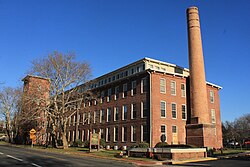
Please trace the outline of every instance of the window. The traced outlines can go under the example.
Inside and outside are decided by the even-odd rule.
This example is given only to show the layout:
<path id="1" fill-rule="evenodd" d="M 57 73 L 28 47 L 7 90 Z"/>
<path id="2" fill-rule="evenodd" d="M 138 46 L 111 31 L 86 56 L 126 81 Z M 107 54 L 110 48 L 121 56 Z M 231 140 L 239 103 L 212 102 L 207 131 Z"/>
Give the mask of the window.
<path id="1" fill-rule="evenodd" d="M 147 142 L 148 133 L 148 129 L 146 125 L 141 125 L 141 142 Z"/>
<path id="2" fill-rule="evenodd" d="M 216 121 L 215 114 L 215 110 L 213 109 L 211 109 L 211 117 L 212 123 L 215 123 Z"/>
<path id="3" fill-rule="evenodd" d="M 131 86 L 131 96 L 132 96 L 136 94 L 136 81 L 132 81 Z"/>
<path id="4" fill-rule="evenodd" d="M 145 102 L 141 102 L 141 118 L 145 118 L 147 115 L 147 103 Z"/>
<path id="5" fill-rule="evenodd" d="M 122 142 L 126 142 L 127 140 L 127 128 L 128 127 L 124 126 L 122 128 Z"/>
<path id="6" fill-rule="evenodd" d="M 114 127 L 114 142 L 117 142 L 118 138 L 118 127 Z"/>
<path id="7" fill-rule="evenodd" d="M 166 125 L 161 125 L 161 136 L 164 135 L 166 136 L 164 137 L 168 137 L 166 135 Z M 165 139 L 165 141 L 166 141 L 166 140 Z"/>
<path id="8" fill-rule="evenodd" d="M 186 105 L 184 104 L 182 104 L 182 119 L 184 119 L 185 121 L 186 117 Z"/>
<path id="9" fill-rule="evenodd" d="M 71 126 L 71 116 L 67 119 L 69 119 L 69 126 Z"/>
<path id="10" fill-rule="evenodd" d="M 108 90 L 107 102 L 109 102 L 111 99 L 112 89 L 111 88 L 109 89 Z"/>
<path id="11" fill-rule="evenodd" d="M 127 118 L 127 107 L 128 106 L 124 105 L 122 107 L 122 120 L 126 120 Z"/>
<path id="12" fill-rule="evenodd" d="M 136 104 L 131 104 L 131 119 L 136 119 L 137 112 L 136 111 Z"/>
<path id="13" fill-rule="evenodd" d="M 104 110 L 102 110 L 104 109 L 100 110 L 100 123 L 104 122 Z"/>
<path id="14" fill-rule="evenodd" d="M 101 98 L 100 103 L 103 103 L 104 101 L 105 96 L 105 92 L 103 90 L 101 93 Z"/>
<path id="15" fill-rule="evenodd" d="M 174 103 L 172 103 L 172 118 L 174 119 L 178 118 L 177 117 L 176 104 Z"/>
<path id="16" fill-rule="evenodd" d="M 111 109 L 109 107 L 107 110 L 107 120 L 105 121 L 110 122 L 111 118 Z"/>
<path id="17" fill-rule="evenodd" d="M 185 84 L 182 83 L 181 86 L 181 95 L 182 97 L 186 97 L 186 88 Z"/>
<path id="18" fill-rule="evenodd" d="M 85 130 L 82 130 L 82 141 L 86 140 L 84 139 L 85 135 Z"/>
<path id="19" fill-rule="evenodd" d="M 109 142 L 110 140 L 110 128 L 106 128 L 106 142 Z"/>
<path id="20" fill-rule="evenodd" d="M 173 125 L 175 126 L 172 126 L 172 133 L 177 133 L 177 126 Z"/>
<path id="21" fill-rule="evenodd" d="M 135 126 L 131 126 L 131 142 L 135 142 L 136 140 L 136 127 Z"/>
<path id="22" fill-rule="evenodd" d="M 118 120 L 119 108 L 118 107 L 114 107 L 114 121 L 117 121 Z"/>
<path id="23" fill-rule="evenodd" d="M 176 82 L 175 81 L 171 81 L 171 95 L 176 95 Z"/>
<path id="24" fill-rule="evenodd" d="M 162 93 L 166 93 L 166 80 L 163 78 L 161 78 L 160 81 L 160 92 Z"/>
<path id="25" fill-rule="evenodd" d="M 160 103 L 161 113 L 161 117 L 164 117 L 165 119 L 166 115 L 166 102 L 165 101 L 161 101 Z"/>
<path id="26" fill-rule="evenodd" d="M 146 93 L 147 91 L 147 78 L 143 78 L 141 81 L 141 93 Z"/>
<path id="27" fill-rule="evenodd" d="M 116 85 L 115 90 L 114 100 L 117 100 L 119 97 L 119 86 L 117 86 Z"/>
<path id="28" fill-rule="evenodd" d="M 88 116 L 88 124 L 92 123 L 91 122 L 91 113 L 89 111 Z"/>
<path id="29" fill-rule="evenodd" d="M 210 102 L 213 103 L 214 103 L 214 91 L 210 90 Z"/>
<path id="30" fill-rule="evenodd" d="M 83 113 L 83 126 L 85 124 L 86 118 L 86 113 Z"/>
<path id="31" fill-rule="evenodd" d="M 94 125 L 96 123 L 96 119 L 97 113 L 98 112 L 94 111 L 94 116 L 93 121 Z"/>
<path id="32" fill-rule="evenodd" d="M 101 140 L 102 139 L 104 139 L 104 134 L 103 129 L 100 129 Z"/>
<path id="33" fill-rule="evenodd" d="M 127 84 L 123 84 L 123 98 L 127 97 Z"/>

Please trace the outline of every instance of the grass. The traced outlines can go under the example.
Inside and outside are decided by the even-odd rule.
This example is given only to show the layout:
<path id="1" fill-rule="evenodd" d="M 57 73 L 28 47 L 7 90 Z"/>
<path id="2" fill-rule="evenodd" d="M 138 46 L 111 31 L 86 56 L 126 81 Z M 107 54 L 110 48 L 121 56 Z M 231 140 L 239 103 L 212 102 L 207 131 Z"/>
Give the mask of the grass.
<path id="1" fill-rule="evenodd" d="M 220 156 L 224 156 L 236 154 L 244 152 L 248 151 L 247 150 L 233 149 L 225 149 L 227 150 L 223 150 L 222 154 L 220 150 L 214 152 L 214 156 L 217 156 L 215 157 Z"/>

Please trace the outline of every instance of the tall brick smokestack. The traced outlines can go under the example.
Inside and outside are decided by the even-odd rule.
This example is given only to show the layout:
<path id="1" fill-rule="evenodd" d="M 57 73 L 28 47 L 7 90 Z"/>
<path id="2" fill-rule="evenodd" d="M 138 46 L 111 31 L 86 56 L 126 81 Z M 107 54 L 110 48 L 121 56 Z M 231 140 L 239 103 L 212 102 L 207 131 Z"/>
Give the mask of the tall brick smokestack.
<path id="1" fill-rule="evenodd" d="M 206 85 L 205 72 L 203 54 L 202 46 L 202 42 L 200 28 L 200 23 L 199 19 L 198 8 L 196 7 L 191 7 L 187 9 L 187 16 L 188 34 L 188 38 L 189 58 L 190 80 L 191 102 L 191 124 L 198 124 L 209 123 L 208 105 L 207 98 L 207 92 Z"/>

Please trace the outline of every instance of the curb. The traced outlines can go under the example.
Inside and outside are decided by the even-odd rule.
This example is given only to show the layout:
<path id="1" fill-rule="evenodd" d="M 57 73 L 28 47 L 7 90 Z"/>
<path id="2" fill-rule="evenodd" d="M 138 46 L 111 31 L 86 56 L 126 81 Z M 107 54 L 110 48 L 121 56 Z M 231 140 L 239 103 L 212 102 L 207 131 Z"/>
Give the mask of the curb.
<path id="1" fill-rule="evenodd" d="M 174 165 L 188 163 L 196 162 L 211 161 L 218 160 L 218 158 L 214 158 L 208 157 L 210 158 L 196 159 L 187 160 L 179 161 L 174 161 L 164 162 L 161 164 L 166 165 Z"/>

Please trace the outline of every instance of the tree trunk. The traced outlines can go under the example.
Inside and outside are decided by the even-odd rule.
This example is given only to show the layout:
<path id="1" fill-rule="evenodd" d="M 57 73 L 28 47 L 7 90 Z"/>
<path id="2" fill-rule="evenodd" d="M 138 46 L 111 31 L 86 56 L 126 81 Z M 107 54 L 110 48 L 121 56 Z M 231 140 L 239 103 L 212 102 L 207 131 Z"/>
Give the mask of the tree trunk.
<path id="1" fill-rule="evenodd" d="M 62 134 L 63 148 L 64 149 L 68 149 L 68 142 L 66 136 L 66 132 L 63 132 Z"/>

